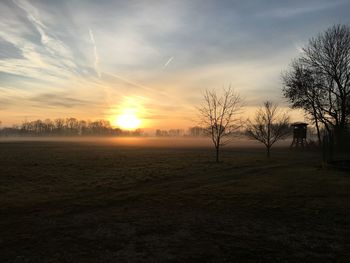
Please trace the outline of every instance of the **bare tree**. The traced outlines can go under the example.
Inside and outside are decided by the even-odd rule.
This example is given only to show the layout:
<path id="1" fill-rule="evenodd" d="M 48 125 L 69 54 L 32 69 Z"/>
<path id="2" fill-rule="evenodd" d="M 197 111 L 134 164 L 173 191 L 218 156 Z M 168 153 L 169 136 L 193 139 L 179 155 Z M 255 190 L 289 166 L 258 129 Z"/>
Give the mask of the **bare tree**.
<path id="1" fill-rule="evenodd" d="M 238 93 L 237 93 L 230 87 L 224 88 L 222 94 L 218 94 L 215 90 L 206 90 L 204 94 L 204 101 L 202 106 L 198 109 L 199 111 L 201 124 L 205 129 L 207 135 L 209 135 L 214 145 L 216 153 L 216 162 L 219 162 L 219 158 L 220 148 L 228 143 L 232 138 L 232 132 L 236 130 L 240 127 L 239 123 L 239 119 L 237 117 L 238 113 L 242 106 L 242 100 Z"/>
<path id="2" fill-rule="evenodd" d="M 246 131 L 246 135 L 251 139 L 257 140 L 265 145 L 266 149 L 267 157 L 270 157 L 270 152 L 271 148 L 277 141 L 285 139 L 289 136 L 290 132 L 289 118 L 286 113 L 281 112 L 277 105 L 269 101 L 266 101 L 263 106 L 257 110 L 255 117 L 253 122 L 248 119 L 247 124 Z"/>
<path id="3" fill-rule="evenodd" d="M 328 131 L 334 131 L 336 141 L 340 147 L 343 143 L 342 139 L 349 125 L 350 119 L 350 26 L 344 25 L 335 25 L 316 37 L 310 39 L 308 45 L 304 48 L 301 56 L 292 66 L 291 70 L 284 75 L 284 94 L 291 102 L 293 107 L 301 108 L 311 115 L 317 128 L 320 123 Z"/>
<path id="4" fill-rule="evenodd" d="M 294 61 L 291 66 L 291 70 L 283 75 L 284 88 L 283 89 L 284 96 L 289 99 L 292 108 L 301 108 L 305 110 L 306 116 L 315 126 L 317 132 L 318 142 L 319 146 L 321 143 L 321 129 L 320 125 L 322 124 L 323 113 L 320 109 L 319 105 L 326 99 L 326 94 L 323 92 L 322 85 L 320 85 L 319 76 L 315 75 L 299 61 Z"/>
<path id="5" fill-rule="evenodd" d="M 54 120 L 56 133 L 59 135 L 63 135 L 65 124 L 65 120 L 62 118 L 58 118 Z"/>

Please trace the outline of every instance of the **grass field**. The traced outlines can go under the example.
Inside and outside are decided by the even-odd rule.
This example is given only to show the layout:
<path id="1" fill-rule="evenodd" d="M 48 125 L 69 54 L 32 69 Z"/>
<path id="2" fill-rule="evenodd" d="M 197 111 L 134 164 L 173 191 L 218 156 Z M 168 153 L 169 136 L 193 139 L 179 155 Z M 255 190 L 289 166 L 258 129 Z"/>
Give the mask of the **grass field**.
<path id="1" fill-rule="evenodd" d="M 270 160 L 266 159 L 262 148 L 225 148 L 222 153 L 222 164 L 214 163 L 213 149 L 196 145 L 192 147 L 153 147 L 147 144 L 141 147 L 107 143 L 60 141 L 8 141 L 0 143 L 0 262 L 224 262 L 347 262 L 350 257 L 350 175 L 345 172 L 321 168 L 319 154 L 312 152 L 292 152 L 283 147 L 274 149 Z"/>

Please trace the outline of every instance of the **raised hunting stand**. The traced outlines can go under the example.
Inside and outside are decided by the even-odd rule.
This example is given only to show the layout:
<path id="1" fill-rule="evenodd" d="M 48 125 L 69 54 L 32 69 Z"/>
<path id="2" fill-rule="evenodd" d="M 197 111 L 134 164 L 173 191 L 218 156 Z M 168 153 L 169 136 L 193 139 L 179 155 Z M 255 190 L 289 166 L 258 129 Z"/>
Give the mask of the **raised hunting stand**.
<path id="1" fill-rule="evenodd" d="M 293 127 L 293 139 L 292 143 L 290 147 L 303 147 L 307 145 L 306 137 L 307 133 L 307 123 L 300 122 L 296 122 L 290 125 Z"/>

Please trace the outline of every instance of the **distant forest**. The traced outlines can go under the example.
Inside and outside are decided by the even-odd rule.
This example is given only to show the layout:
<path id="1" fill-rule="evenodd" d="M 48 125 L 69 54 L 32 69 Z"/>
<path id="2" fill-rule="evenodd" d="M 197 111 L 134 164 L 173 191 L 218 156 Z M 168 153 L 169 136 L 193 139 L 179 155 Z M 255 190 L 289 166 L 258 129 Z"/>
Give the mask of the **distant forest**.
<path id="1" fill-rule="evenodd" d="M 128 131 L 117 128 L 112 127 L 109 121 L 103 120 L 89 121 L 83 120 L 79 120 L 75 118 L 59 118 L 54 120 L 48 119 L 44 120 L 26 121 L 21 124 L 10 127 L 3 127 L 0 131 L 0 136 L 139 136 L 143 133 L 141 129 L 137 129 L 133 131 Z"/>
<path id="2" fill-rule="evenodd" d="M 142 136 L 146 135 L 142 129 L 128 130 L 123 130 L 112 126 L 109 121 L 103 119 L 94 121 L 84 120 L 79 120 L 75 118 L 59 118 L 52 120 L 50 119 L 30 121 L 25 121 L 21 124 L 17 124 L 10 127 L 0 127 L 0 136 L 4 137 L 37 136 Z M 197 126 L 190 128 L 186 131 L 182 129 L 175 129 L 163 130 L 157 129 L 154 136 L 161 137 L 188 136 L 194 136 L 196 137 L 205 135 L 205 129 Z"/>

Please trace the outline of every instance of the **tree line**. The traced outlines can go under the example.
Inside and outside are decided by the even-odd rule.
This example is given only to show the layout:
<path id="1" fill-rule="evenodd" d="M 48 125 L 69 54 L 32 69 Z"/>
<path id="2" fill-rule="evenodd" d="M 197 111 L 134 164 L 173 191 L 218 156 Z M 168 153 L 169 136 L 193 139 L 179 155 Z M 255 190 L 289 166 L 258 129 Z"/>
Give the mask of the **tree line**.
<path id="1" fill-rule="evenodd" d="M 75 118 L 58 118 L 53 120 L 49 119 L 44 120 L 26 121 L 19 125 L 15 125 L 11 127 L 5 127 L 0 130 L 0 135 L 5 136 L 113 136 L 132 135 L 134 136 L 141 135 L 142 131 L 138 129 L 134 131 L 124 131 L 121 129 L 112 127 L 109 121 L 103 120 L 87 121 L 89 120 L 79 120 Z"/>

